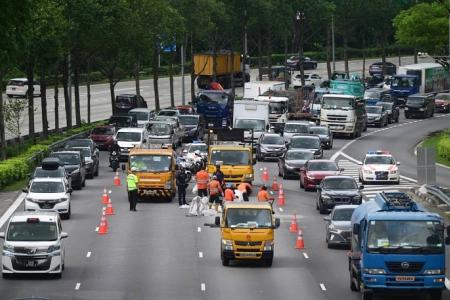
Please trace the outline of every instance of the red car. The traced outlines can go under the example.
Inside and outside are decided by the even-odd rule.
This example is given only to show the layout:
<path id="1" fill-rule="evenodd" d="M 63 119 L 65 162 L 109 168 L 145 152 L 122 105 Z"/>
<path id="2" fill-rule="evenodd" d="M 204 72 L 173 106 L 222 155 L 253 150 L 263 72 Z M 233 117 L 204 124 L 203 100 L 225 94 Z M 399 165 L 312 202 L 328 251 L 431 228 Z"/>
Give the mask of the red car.
<path id="1" fill-rule="evenodd" d="M 91 131 L 90 137 L 97 145 L 99 149 L 110 150 L 110 149 L 113 144 L 116 131 L 115 127 L 111 125 L 102 125 L 104 126 L 99 126 L 95 128 Z"/>
<path id="2" fill-rule="evenodd" d="M 339 175 L 343 170 L 338 167 L 335 161 L 319 159 L 320 160 L 310 160 L 305 163 L 304 167 L 300 168 L 300 187 L 306 189 L 304 190 L 315 189 L 318 184 L 319 185 L 324 177 L 334 175 Z"/>
<path id="3" fill-rule="evenodd" d="M 178 105 L 180 106 L 176 106 L 176 108 L 179 112 L 179 113 L 184 115 L 187 114 L 193 114 L 194 112 L 192 106 L 186 105 Z"/>
<path id="4" fill-rule="evenodd" d="M 435 96 L 435 111 L 440 112 L 449 113 L 450 111 L 450 94 L 448 93 L 440 93 Z"/>

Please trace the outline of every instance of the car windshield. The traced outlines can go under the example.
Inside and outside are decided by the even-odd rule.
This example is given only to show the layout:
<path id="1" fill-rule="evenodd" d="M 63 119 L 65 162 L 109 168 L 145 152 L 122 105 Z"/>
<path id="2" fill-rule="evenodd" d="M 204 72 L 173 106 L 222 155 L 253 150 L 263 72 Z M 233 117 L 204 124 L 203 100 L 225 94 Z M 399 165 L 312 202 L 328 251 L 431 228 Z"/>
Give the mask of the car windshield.
<path id="1" fill-rule="evenodd" d="M 142 112 L 136 111 L 134 112 L 129 112 L 130 115 L 135 115 L 137 120 L 140 121 L 148 121 L 149 117 L 149 113 L 147 112 Z"/>
<path id="2" fill-rule="evenodd" d="M 290 148 L 314 149 L 319 149 L 320 147 L 320 139 L 305 137 L 294 137 L 291 139 Z"/>
<path id="3" fill-rule="evenodd" d="M 295 151 L 288 151 L 286 154 L 286 160 L 308 160 L 313 158 L 313 153 L 309 151 L 305 152 Z"/>
<path id="4" fill-rule="evenodd" d="M 364 95 L 364 99 L 378 99 L 380 98 L 380 94 L 382 94 L 378 91 L 365 91 Z"/>
<path id="5" fill-rule="evenodd" d="M 226 226 L 233 228 L 266 228 L 272 226 L 272 212 L 268 209 L 254 209 L 248 208 L 244 209 L 240 208 L 231 208 L 226 210 Z"/>
<path id="6" fill-rule="evenodd" d="M 213 150 L 212 153 L 210 160 L 210 164 L 215 165 L 219 164 L 228 165 L 250 165 L 250 156 L 249 151 L 243 150 Z"/>
<path id="7" fill-rule="evenodd" d="M 122 97 L 118 96 L 118 98 L 117 96 L 115 102 L 116 104 L 127 105 L 131 105 L 131 98 L 126 97 Z"/>
<path id="8" fill-rule="evenodd" d="M 371 220 L 369 223 L 367 241 L 368 251 L 374 253 L 443 253 L 444 249 L 442 224 L 436 221 L 420 221 L 398 220 Z"/>
<path id="9" fill-rule="evenodd" d="M 166 172 L 171 170 L 172 160 L 172 156 L 168 155 L 158 155 L 156 154 L 152 155 L 134 155 L 130 156 L 130 164 L 131 168 L 136 168 L 137 172 Z"/>
<path id="10" fill-rule="evenodd" d="M 199 101 L 202 102 L 210 103 L 214 103 L 222 105 L 227 105 L 229 100 L 227 95 L 222 93 L 202 93 L 199 97 Z"/>
<path id="11" fill-rule="evenodd" d="M 325 109 L 339 109 L 348 110 L 353 108 L 355 104 L 355 100 L 352 98 L 347 98 L 329 97 L 325 94 L 322 99 L 322 108 Z"/>
<path id="12" fill-rule="evenodd" d="M 52 169 L 54 170 L 48 170 L 40 168 L 36 168 L 34 175 L 35 178 L 40 178 L 45 177 L 56 178 L 63 177 L 65 176 L 64 172 L 62 168 Z"/>
<path id="13" fill-rule="evenodd" d="M 343 209 L 335 209 L 332 218 L 333 221 L 350 221 L 353 213 L 354 212 L 354 208 L 347 208 Z"/>
<path id="14" fill-rule="evenodd" d="M 382 107 L 380 106 L 366 106 L 366 112 L 370 114 L 381 114 L 382 110 Z"/>
<path id="15" fill-rule="evenodd" d="M 109 120 L 108 124 L 114 124 L 119 127 L 130 127 L 131 125 L 131 118 L 129 117 L 111 117 Z"/>
<path id="16" fill-rule="evenodd" d="M 117 141 L 128 142 L 139 142 L 141 139 L 141 133 L 139 132 L 118 132 L 116 136 Z"/>
<path id="17" fill-rule="evenodd" d="M 440 93 L 442 94 L 438 94 L 434 97 L 437 99 L 442 100 L 450 100 L 450 94 L 446 94 Z"/>
<path id="18" fill-rule="evenodd" d="M 309 133 L 309 125 L 305 124 L 296 124 L 288 123 L 285 125 L 284 132 L 287 133 Z"/>
<path id="19" fill-rule="evenodd" d="M 17 86 L 23 86 L 27 85 L 27 81 L 17 80 L 10 80 L 8 84 L 8 85 Z"/>
<path id="20" fill-rule="evenodd" d="M 170 135 L 171 131 L 171 125 L 166 123 L 150 123 L 148 128 L 149 130 L 149 134 L 154 135 Z"/>
<path id="21" fill-rule="evenodd" d="M 423 104 L 424 100 L 424 98 L 418 97 L 408 97 L 407 100 L 407 104 L 419 105 Z"/>
<path id="22" fill-rule="evenodd" d="M 206 144 L 191 144 L 189 148 L 189 151 L 187 152 L 191 153 L 196 152 L 194 151 L 198 150 L 202 153 L 206 153 L 208 149 Z"/>
<path id="23" fill-rule="evenodd" d="M 320 162 L 318 161 L 316 162 L 312 162 L 308 164 L 308 170 L 311 171 L 337 171 L 339 170 L 335 162 L 328 162 L 324 161 Z"/>
<path id="24" fill-rule="evenodd" d="M 58 236 L 57 230 L 57 226 L 55 222 L 39 222 L 35 223 L 29 222 L 11 222 L 8 227 L 7 238 L 8 241 L 37 241 L 41 242 L 52 241 L 56 241 Z"/>
<path id="25" fill-rule="evenodd" d="M 263 144 L 274 145 L 284 145 L 284 139 L 280 136 L 270 135 L 272 136 L 264 136 L 264 137 L 261 143 Z"/>
<path id="26" fill-rule="evenodd" d="M 237 119 L 235 123 L 235 124 L 234 128 L 238 128 L 243 129 L 258 131 L 264 131 L 265 129 L 265 122 L 264 120 L 248 119 Z"/>
<path id="27" fill-rule="evenodd" d="M 269 113 L 272 114 L 281 114 L 285 112 L 286 110 L 286 103 L 284 102 L 270 102 L 269 105 Z"/>
<path id="28" fill-rule="evenodd" d="M 181 125 L 197 125 L 198 123 L 199 118 L 196 116 L 195 116 L 184 115 L 179 117 Z"/>
<path id="29" fill-rule="evenodd" d="M 323 183 L 323 187 L 324 189 L 335 190 L 345 190 L 356 189 L 359 187 L 358 186 L 354 179 L 346 178 L 326 178 Z"/>
<path id="30" fill-rule="evenodd" d="M 67 141 L 65 145 L 65 148 L 82 147 L 91 147 L 92 144 L 90 140 L 73 140 L 71 141 Z"/>
<path id="31" fill-rule="evenodd" d="M 43 182 L 35 181 L 31 184 L 30 191 L 30 192 L 37 193 L 63 193 L 64 191 L 64 186 L 62 182 Z"/>
<path id="32" fill-rule="evenodd" d="M 78 154 L 74 153 L 55 153 L 51 154 L 51 157 L 56 157 L 60 159 L 64 164 L 65 165 L 76 165 L 80 163 L 80 157 Z"/>
<path id="33" fill-rule="evenodd" d="M 77 148 L 79 147 L 73 147 L 75 148 L 70 148 L 72 149 L 80 151 L 85 158 L 88 157 L 90 158 L 91 157 L 91 153 L 90 148 L 84 148 L 86 147 L 80 148 L 82 147 Z"/>
<path id="34" fill-rule="evenodd" d="M 109 127 L 97 127 L 92 130 L 92 134 L 101 135 L 113 135 L 114 133 L 114 132 L 113 128 Z"/>
<path id="35" fill-rule="evenodd" d="M 395 163 L 393 158 L 390 156 L 367 156 L 365 160 L 365 164 L 388 164 L 390 165 Z"/>
<path id="36" fill-rule="evenodd" d="M 178 111 L 174 110 L 161 110 L 158 114 L 158 116 L 176 116 L 178 115 Z"/>
<path id="37" fill-rule="evenodd" d="M 312 134 L 323 135 L 328 135 L 328 128 L 326 127 L 312 127 L 311 126 L 310 131 Z"/>
<path id="38" fill-rule="evenodd" d="M 395 77 L 394 77 L 391 84 L 391 87 L 398 88 L 409 88 L 414 86 L 414 80 L 413 78 Z"/>

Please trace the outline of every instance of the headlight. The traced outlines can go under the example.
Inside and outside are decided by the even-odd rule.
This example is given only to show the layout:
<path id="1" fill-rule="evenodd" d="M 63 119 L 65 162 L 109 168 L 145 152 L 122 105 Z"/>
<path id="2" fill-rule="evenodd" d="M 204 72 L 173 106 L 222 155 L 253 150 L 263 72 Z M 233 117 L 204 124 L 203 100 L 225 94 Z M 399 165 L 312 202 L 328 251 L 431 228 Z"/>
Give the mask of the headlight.
<path id="1" fill-rule="evenodd" d="M 397 170 L 392 170 L 391 169 L 390 174 L 397 174 Z"/>
<path id="2" fill-rule="evenodd" d="M 362 198 L 362 196 L 361 195 L 358 195 L 354 196 L 354 199 L 357 200 L 361 200 Z"/>
<path id="3" fill-rule="evenodd" d="M 263 152 L 267 152 L 268 150 L 268 149 L 262 146 L 261 145 L 260 150 Z"/>
<path id="4" fill-rule="evenodd" d="M 404 108 L 405 111 L 410 109 L 407 107 Z"/>
<path id="5" fill-rule="evenodd" d="M 438 275 L 445 274 L 445 271 L 442 269 L 429 269 L 424 271 L 424 275 Z"/>
<path id="6" fill-rule="evenodd" d="M 6 244 L 4 244 L 3 247 L 2 255 L 4 256 L 8 256 L 10 257 L 14 256 L 14 247 L 10 245 Z"/>
<path id="7" fill-rule="evenodd" d="M 274 242 L 272 241 L 266 241 L 265 240 L 264 245 L 263 251 L 272 251 L 273 249 Z"/>
<path id="8" fill-rule="evenodd" d="M 419 111 L 424 111 L 424 108 L 419 108 Z"/>
<path id="9" fill-rule="evenodd" d="M 62 198 L 61 198 L 57 201 L 59 202 L 63 202 L 68 200 L 68 198 L 64 197 Z"/>
<path id="10" fill-rule="evenodd" d="M 382 118 L 380 117 L 376 117 L 375 120 L 378 121 Z"/>
<path id="11" fill-rule="evenodd" d="M 334 233 L 339 234 L 343 231 L 337 228 L 332 224 L 330 224 L 329 227 L 330 232 Z"/>
<path id="12" fill-rule="evenodd" d="M 190 132 L 192 132 L 192 133 L 196 131 L 197 129 L 197 127 L 195 127 L 191 129 L 190 128 Z"/>
<path id="13" fill-rule="evenodd" d="M 244 174 L 243 178 L 244 176 L 244 179 L 247 179 L 252 180 L 253 178 L 253 174 Z"/>
<path id="14" fill-rule="evenodd" d="M 80 172 L 80 169 L 78 168 L 74 170 L 73 169 L 72 174 L 76 174 Z"/>
<path id="15" fill-rule="evenodd" d="M 364 268 L 364 273 L 365 273 L 373 275 L 379 275 L 386 274 L 386 271 L 383 269 L 374 269 Z"/>
<path id="16" fill-rule="evenodd" d="M 285 164 L 285 167 L 288 169 L 294 169 L 295 167 L 288 164 Z"/>
<path id="17" fill-rule="evenodd" d="M 331 197 L 327 195 L 322 195 L 322 197 L 321 197 L 323 201 L 327 201 L 331 200 Z"/>
<path id="18" fill-rule="evenodd" d="M 369 174 L 369 175 L 373 173 L 373 172 L 374 171 L 370 170 L 365 169 L 364 172 L 364 174 Z"/>
<path id="19" fill-rule="evenodd" d="M 165 189 L 172 189 L 172 181 L 167 181 L 164 186 Z"/>
<path id="20" fill-rule="evenodd" d="M 27 197 L 26 200 L 30 202 L 37 203 L 37 200 L 33 199 L 34 198 Z"/>
<path id="21" fill-rule="evenodd" d="M 230 240 L 228 240 L 222 239 L 222 243 L 224 251 L 225 250 L 233 250 L 233 242 Z"/>

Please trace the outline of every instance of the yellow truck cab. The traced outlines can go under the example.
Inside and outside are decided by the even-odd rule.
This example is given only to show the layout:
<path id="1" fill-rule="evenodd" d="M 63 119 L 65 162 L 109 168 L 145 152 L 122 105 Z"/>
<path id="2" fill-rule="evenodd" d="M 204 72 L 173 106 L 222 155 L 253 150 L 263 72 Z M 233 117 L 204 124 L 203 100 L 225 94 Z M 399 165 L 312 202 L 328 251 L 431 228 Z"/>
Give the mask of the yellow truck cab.
<path id="1" fill-rule="evenodd" d="M 212 145 L 209 150 L 207 172 L 211 175 L 216 171 L 216 165 L 221 165 L 221 170 L 224 174 L 225 182 L 236 185 L 244 181 L 247 182 L 252 183 L 254 177 L 252 148 L 238 145 Z"/>
<path id="2" fill-rule="evenodd" d="M 128 172 L 131 172 L 131 168 L 135 167 L 137 169 L 134 173 L 138 176 L 138 196 L 149 196 L 166 197 L 170 201 L 172 200 L 176 193 L 175 171 L 176 161 L 176 156 L 172 149 L 169 147 L 164 149 L 152 149 L 134 148 L 130 150 L 128 164 Z"/>
<path id="3" fill-rule="evenodd" d="M 229 202 L 224 204 L 222 217 L 216 217 L 214 227 L 219 227 L 221 231 L 221 258 L 223 266 L 228 266 L 231 260 L 260 260 L 269 268 L 272 264 L 274 253 L 274 230 L 280 226 L 280 219 L 273 217 L 273 210 L 271 204 L 267 203 L 237 203 Z"/>

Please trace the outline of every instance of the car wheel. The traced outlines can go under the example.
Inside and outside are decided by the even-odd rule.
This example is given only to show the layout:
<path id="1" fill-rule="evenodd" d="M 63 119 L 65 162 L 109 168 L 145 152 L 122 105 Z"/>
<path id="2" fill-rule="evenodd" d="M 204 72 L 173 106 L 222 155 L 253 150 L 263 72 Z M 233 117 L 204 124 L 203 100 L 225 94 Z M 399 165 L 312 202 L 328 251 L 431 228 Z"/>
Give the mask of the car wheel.
<path id="1" fill-rule="evenodd" d="M 278 176 L 281 177 L 283 176 L 281 172 L 281 169 L 279 165 L 278 168 Z"/>
<path id="2" fill-rule="evenodd" d="M 222 250 L 221 253 L 221 257 L 222 265 L 225 266 L 229 266 L 230 260 L 230 259 L 224 257 Z"/>
<path id="3" fill-rule="evenodd" d="M 304 188 L 304 186 L 301 180 L 301 177 L 299 181 L 300 181 L 300 188 Z"/>
<path id="4" fill-rule="evenodd" d="M 9 273 L 2 273 L 3 280 L 4 279 L 11 279 L 13 276 L 13 274 Z"/>
<path id="5" fill-rule="evenodd" d="M 322 214 L 326 214 L 327 212 L 327 210 L 323 208 L 323 206 L 320 201 L 319 199 L 319 213 Z"/>
<path id="6" fill-rule="evenodd" d="M 271 267 L 273 263 L 273 258 L 269 258 L 264 260 L 264 265 L 267 267 Z"/>
<path id="7" fill-rule="evenodd" d="M 283 174 L 282 178 L 284 179 L 288 179 L 288 177 L 284 171 L 283 170 Z"/>
<path id="8" fill-rule="evenodd" d="M 405 114 L 405 118 L 408 119 L 411 117 L 407 114 Z"/>
<path id="9" fill-rule="evenodd" d="M 319 210 L 319 205 L 317 199 L 316 201 L 316 210 L 320 211 Z"/>

